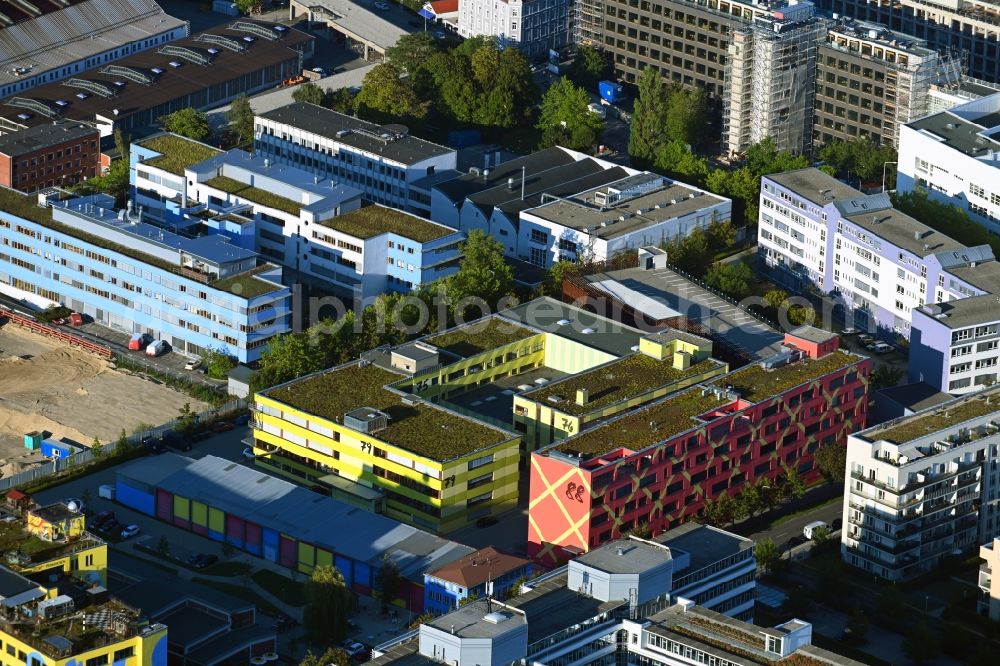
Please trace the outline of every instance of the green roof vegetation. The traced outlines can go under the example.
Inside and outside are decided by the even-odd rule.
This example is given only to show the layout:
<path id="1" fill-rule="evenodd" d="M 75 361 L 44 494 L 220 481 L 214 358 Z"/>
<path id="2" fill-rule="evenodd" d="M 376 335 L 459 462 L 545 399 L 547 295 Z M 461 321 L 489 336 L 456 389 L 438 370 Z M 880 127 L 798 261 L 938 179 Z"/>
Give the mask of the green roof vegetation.
<path id="1" fill-rule="evenodd" d="M 175 134 L 161 134 L 142 141 L 137 144 L 162 154 L 144 161 L 145 164 L 159 168 L 174 174 L 183 176 L 185 168 L 204 161 L 222 153 L 223 151 Z"/>
<path id="2" fill-rule="evenodd" d="M 318 223 L 330 228 L 360 239 L 368 239 L 386 233 L 392 233 L 419 243 L 425 243 L 457 232 L 454 229 L 431 223 L 423 219 L 401 211 L 377 205 L 369 205 L 330 219 L 323 220 Z"/>
<path id="3" fill-rule="evenodd" d="M 526 397 L 569 414 L 578 415 L 589 413 L 620 401 L 641 395 L 660 387 L 722 367 L 717 361 L 705 360 L 691 366 L 686 370 L 673 369 L 671 358 L 659 361 L 644 354 L 636 354 L 587 372 L 581 373 L 532 391 Z M 589 390 L 589 399 L 583 406 L 576 403 L 577 390 L 584 388 Z M 563 399 L 555 404 L 549 400 L 553 395 Z"/>
<path id="4" fill-rule="evenodd" d="M 264 265 L 248 271 L 213 282 L 212 287 L 247 299 L 251 299 L 283 288 L 284 286 L 256 277 L 258 273 L 275 268 L 270 265 Z"/>
<path id="5" fill-rule="evenodd" d="M 467 357 L 512 343 L 539 334 L 503 318 L 492 317 L 486 320 L 482 320 L 424 339 L 429 344 L 462 357 Z"/>
<path id="6" fill-rule="evenodd" d="M 212 187 L 264 206 L 283 211 L 296 216 L 301 212 L 302 204 L 287 198 L 247 184 L 225 176 L 218 176 L 203 182 L 207 186 Z"/>
<path id="7" fill-rule="evenodd" d="M 836 351 L 818 359 L 806 359 L 779 367 L 773 370 L 765 370 L 756 362 L 718 379 L 717 385 L 731 385 L 741 398 L 753 402 L 782 393 L 794 387 L 819 378 L 825 375 L 858 362 L 861 358 L 841 351 Z"/>
<path id="8" fill-rule="evenodd" d="M 989 404 L 982 396 L 965 398 L 958 402 L 939 406 L 927 413 L 915 415 L 883 429 L 878 428 L 862 435 L 870 441 L 887 440 L 902 444 L 927 435 L 938 432 L 972 419 L 1000 411 L 1000 396 L 995 395 Z"/>
<path id="9" fill-rule="evenodd" d="M 641 409 L 562 441 L 555 448 L 560 451 L 581 453 L 587 456 L 602 455 L 622 447 L 637 451 L 665 440 L 700 425 L 694 418 L 727 403 L 713 394 L 703 395 L 701 389 L 696 388 L 670 397 L 647 408 Z"/>
<path id="10" fill-rule="evenodd" d="M 312 376 L 266 391 L 265 395 L 304 412 L 331 421 L 343 423 L 344 414 L 356 408 L 369 407 L 385 412 L 389 418 L 387 428 L 374 434 L 376 438 L 421 456 L 435 460 L 444 461 L 459 457 L 481 448 L 502 442 L 510 438 L 501 431 L 488 427 L 469 419 L 423 404 L 408 405 L 403 403 L 400 396 L 385 389 L 385 385 L 400 379 L 400 375 L 372 365 L 363 367 L 356 363 L 332 371 Z"/>

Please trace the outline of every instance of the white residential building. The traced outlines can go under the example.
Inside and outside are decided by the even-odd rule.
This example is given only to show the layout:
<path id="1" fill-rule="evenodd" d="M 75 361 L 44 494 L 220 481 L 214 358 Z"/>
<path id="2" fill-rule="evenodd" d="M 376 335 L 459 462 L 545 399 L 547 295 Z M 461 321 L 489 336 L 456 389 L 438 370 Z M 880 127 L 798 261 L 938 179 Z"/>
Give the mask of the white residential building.
<path id="1" fill-rule="evenodd" d="M 427 177 L 444 172 L 455 175 L 457 151 L 409 135 L 407 128 L 401 125 L 380 126 L 312 104 L 299 102 L 290 104 L 257 116 L 255 120 L 255 154 L 268 158 L 274 163 L 294 166 L 309 172 L 359 189 L 367 200 L 384 205 L 409 211 L 426 217 L 430 215 L 430 194 Z"/>
<path id="2" fill-rule="evenodd" d="M 954 205 L 968 212 L 971 218 L 992 233 L 1000 236 L 1000 141 L 996 134 L 1000 126 L 1000 93 L 971 101 L 901 126 L 898 159 L 897 189 L 901 192 L 908 192 L 918 188 L 927 192 L 931 198 Z"/>
<path id="3" fill-rule="evenodd" d="M 547 56 L 549 51 L 565 46 L 569 40 L 568 33 L 570 2 L 566 0 L 501 0 L 497 2 L 486 0 L 462 0 L 459 4 L 458 29 L 461 36 L 466 38 L 484 35 L 496 37 L 501 47 L 515 47 L 533 59 Z"/>
<path id="4" fill-rule="evenodd" d="M 907 580 L 934 570 L 945 556 L 969 553 L 980 544 L 992 539 L 1000 530 L 1000 389 L 987 389 L 848 436 L 841 548 L 844 561 L 888 580 Z"/>

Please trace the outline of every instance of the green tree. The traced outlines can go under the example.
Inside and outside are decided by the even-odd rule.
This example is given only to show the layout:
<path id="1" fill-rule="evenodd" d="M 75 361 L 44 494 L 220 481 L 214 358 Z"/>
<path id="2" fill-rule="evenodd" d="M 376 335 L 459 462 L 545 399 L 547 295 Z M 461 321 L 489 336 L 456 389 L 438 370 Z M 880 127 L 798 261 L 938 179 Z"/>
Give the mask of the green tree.
<path id="1" fill-rule="evenodd" d="M 663 143 L 656 151 L 653 166 L 656 170 L 674 178 L 696 185 L 704 184 L 710 172 L 707 159 L 694 155 L 688 146 L 681 141 L 674 140 Z"/>
<path id="2" fill-rule="evenodd" d="M 464 597 L 459 600 L 458 607 L 462 607 L 479 599 L 478 595 L 473 593 L 468 595 Z"/>
<path id="3" fill-rule="evenodd" d="M 932 663 L 941 653 L 941 645 L 940 640 L 937 636 L 925 623 L 922 622 L 914 626 L 901 645 L 903 652 L 916 664 L 920 665 Z"/>
<path id="4" fill-rule="evenodd" d="M 799 326 L 805 324 L 811 325 L 815 323 L 816 319 L 816 314 L 814 308 L 796 304 L 792 304 L 787 311 L 787 318 L 789 323 L 794 326 Z"/>
<path id="5" fill-rule="evenodd" d="M 351 666 L 352 662 L 350 657 L 344 649 L 332 647 L 326 650 L 320 657 L 316 657 L 311 651 L 307 651 L 299 666 Z"/>
<path id="6" fill-rule="evenodd" d="M 426 612 L 422 614 L 415 617 L 411 622 L 408 627 L 409 630 L 418 629 L 422 623 L 424 624 L 434 619 L 435 615 L 431 612 Z"/>
<path id="7" fill-rule="evenodd" d="M 723 220 L 713 219 L 708 226 L 706 231 L 709 244 L 716 250 L 727 250 L 732 248 L 736 243 L 737 230 L 730 220 Z"/>
<path id="8" fill-rule="evenodd" d="M 833 167 L 834 175 L 846 177 L 853 176 L 863 181 L 880 180 L 887 162 L 896 162 L 898 158 L 895 150 L 889 145 L 876 144 L 866 137 L 858 137 L 850 141 L 834 140 L 819 148 L 818 156 L 825 164 Z M 895 175 L 891 170 L 886 170 L 887 188 L 892 189 L 893 182 L 887 177 Z"/>
<path id="9" fill-rule="evenodd" d="M 390 63 L 382 63 L 374 67 L 365 75 L 361 89 L 355 99 L 355 111 L 361 117 L 376 122 L 386 122 L 402 118 L 419 119 L 426 115 L 426 106 L 420 102 L 410 85 L 402 79 L 400 69 Z"/>
<path id="10" fill-rule="evenodd" d="M 763 300 L 767 306 L 776 310 L 780 309 L 785 304 L 788 299 L 788 295 L 785 291 L 778 289 L 774 289 L 764 293 Z"/>
<path id="11" fill-rule="evenodd" d="M 323 104 L 333 110 L 345 114 L 352 114 L 355 106 L 355 94 L 348 88 L 340 88 L 335 90 L 328 90 L 325 97 Z"/>
<path id="12" fill-rule="evenodd" d="M 352 602 L 351 594 L 341 573 L 335 567 L 328 565 L 315 566 L 305 588 L 307 603 L 303 617 L 304 627 L 314 641 L 318 643 L 336 643 L 344 639 L 346 631 L 346 625 Z"/>
<path id="13" fill-rule="evenodd" d="M 696 277 L 703 275 L 711 257 L 707 234 L 702 228 L 696 227 L 685 237 L 679 237 L 674 239 L 665 246 L 668 261 L 674 266 L 687 273 Z"/>
<path id="14" fill-rule="evenodd" d="M 788 499 L 799 499 L 805 492 L 805 485 L 798 472 L 794 466 L 783 466 L 784 474 L 783 479 L 784 481 L 781 487 L 782 495 Z"/>
<path id="15" fill-rule="evenodd" d="M 828 542 L 831 536 L 831 532 L 829 528 L 820 526 L 812 530 L 812 540 L 816 546 L 821 546 Z"/>
<path id="16" fill-rule="evenodd" d="M 206 114 L 192 107 L 186 107 L 161 118 L 160 123 L 164 130 L 198 141 L 204 141 L 211 133 Z"/>
<path id="17" fill-rule="evenodd" d="M 679 85 L 673 85 L 669 90 L 667 97 L 667 111 L 664 119 L 666 130 L 670 140 L 691 146 L 698 146 L 704 141 L 707 124 L 708 112 L 708 97 L 701 87 L 686 88 Z"/>
<path id="18" fill-rule="evenodd" d="M 522 587 L 529 580 L 527 576 L 522 576 L 514 582 L 509 589 L 507 596 L 507 599 L 511 599 L 520 595 Z"/>
<path id="19" fill-rule="evenodd" d="M 387 553 L 382 560 L 381 566 L 377 575 L 377 584 L 376 595 L 380 603 L 381 612 L 384 616 L 388 611 L 389 606 L 398 598 L 401 592 L 403 580 L 398 568 L 394 561 L 389 558 Z"/>
<path id="20" fill-rule="evenodd" d="M 236 136 L 236 141 L 237 145 L 241 145 L 246 141 L 251 140 L 253 136 L 254 126 L 254 114 L 248 98 L 245 94 L 241 94 L 233 100 L 226 114 L 226 118 L 233 132 Z"/>
<path id="21" fill-rule="evenodd" d="M 118 206 L 124 206 L 129 193 L 130 185 L 129 142 L 120 129 L 115 129 L 114 140 L 118 157 L 113 160 L 107 172 L 77 184 L 71 188 L 73 192 L 82 195 L 87 195 L 97 193 L 105 193 L 114 197 Z"/>
<path id="22" fill-rule="evenodd" d="M 129 446 L 128 436 L 124 428 L 122 428 L 119 437 L 116 442 L 114 454 L 117 456 L 121 456 L 128 452 Z"/>
<path id="23" fill-rule="evenodd" d="M 822 446 L 817 449 L 814 455 L 814 459 L 816 467 L 820 472 L 826 481 L 830 483 L 842 483 L 844 479 L 846 464 L 846 445 L 834 443 Z"/>
<path id="24" fill-rule="evenodd" d="M 855 606 L 849 616 L 846 628 L 852 640 L 859 642 L 863 642 L 870 628 L 870 623 L 868 618 L 861 606 Z"/>
<path id="25" fill-rule="evenodd" d="M 599 50 L 590 46 L 580 46 L 570 66 L 568 73 L 569 78 L 577 85 L 590 92 L 596 92 L 600 81 L 604 79 L 610 72 L 609 62 L 605 55 Z"/>
<path id="26" fill-rule="evenodd" d="M 802 617 L 809 613 L 812 606 L 812 599 L 809 590 L 805 587 L 801 585 L 797 585 L 789 591 L 786 599 L 782 605 L 782 611 L 791 617 Z"/>
<path id="27" fill-rule="evenodd" d="M 728 263 L 716 262 L 710 267 L 705 277 L 705 283 L 714 288 L 738 300 L 745 298 L 751 293 L 751 285 L 755 279 L 753 272 L 745 263 L 738 261 Z"/>
<path id="28" fill-rule="evenodd" d="M 873 388 L 878 389 L 888 388 L 898 385 L 905 375 L 903 368 L 886 364 L 876 367 L 872 374 L 871 379 Z"/>
<path id="29" fill-rule="evenodd" d="M 183 406 L 178 411 L 175 428 L 179 433 L 184 434 L 190 433 L 196 425 L 198 416 L 192 410 L 189 402 L 185 402 Z"/>
<path id="30" fill-rule="evenodd" d="M 634 536 L 641 539 L 650 539 L 653 535 L 651 526 L 646 522 L 641 522 L 634 527 L 626 531 L 626 535 L 630 536 Z"/>
<path id="31" fill-rule="evenodd" d="M 640 74 L 637 82 L 638 93 L 630 125 L 630 136 L 628 150 L 630 157 L 639 164 L 651 164 L 656 158 L 657 152 L 669 139 L 669 133 L 665 122 L 669 100 L 668 88 L 658 70 L 652 67 L 646 67 Z"/>
<path id="32" fill-rule="evenodd" d="M 236 552 L 234 546 L 228 541 L 223 541 L 220 551 L 222 558 L 227 560 L 232 558 Z"/>
<path id="33" fill-rule="evenodd" d="M 238 364 L 236 357 L 226 353 L 223 349 L 208 348 L 202 359 L 205 365 L 208 376 L 217 379 L 222 379 L 226 378 L 228 372 L 235 368 Z"/>
<path id="34" fill-rule="evenodd" d="M 417 32 L 402 36 L 394 46 L 386 49 L 385 55 L 386 61 L 412 76 L 420 69 L 426 66 L 430 58 L 441 51 L 440 43 L 431 32 Z"/>
<path id="35" fill-rule="evenodd" d="M 94 460 L 98 460 L 102 458 L 104 454 L 104 446 L 99 439 L 95 437 L 91 445 L 90 450 Z"/>
<path id="36" fill-rule="evenodd" d="M 539 148 L 544 148 L 559 145 L 575 150 L 587 150 L 596 144 L 604 127 L 604 122 L 599 116 L 589 110 L 589 97 L 585 90 L 574 85 L 567 77 L 563 77 L 548 89 L 543 98 L 537 126 L 543 132 Z"/>
<path id="37" fill-rule="evenodd" d="M 560 261 L 553 264 L 547 272 L 546 278 L 542 288 L 544 295 L 560 298 L 562 294 L 563 284 L 566 279 L 579 275 L 580 268 L 577 263 L 569 261 Z"/>
<path id="38" fill-rule="evenodd" d="M 292 97 L 295 102 L 302 102 L 311 103 L 317 105 L 323 105 L 325 98 L 325 94 L 320 86 L 312 82 L 307 82 L 301 84 L 294 89 L 292 93 Z"/>
<path id="39" fill-rule="evenodd" d="M 764 508 L 761 486 L 756 483 L 745 486 L 738 496 L 738 501 L 743 505 L 743 509 L 747 516 L 752 518 Z"/>
<path id="40" fill-rule="evenodd" d="M 510 265 L 506 263 L 503 256 L 504 248 L 502 243 L 479 229 L 470 232 L 462 247 L 463 259 L 458 271 L 446 280 L 447 296 L 451 312 L 466 319 L 474 307 L 462 301 L 469 299 L 482 299 L 488 307 L 495 308 L 500 299 L 511 294 L 513 290 L 513 274 Z"/>
<path id="41" fill-rule="evenodd" d="M 167 536 L 165 535 L 161 535 L 157 543 L 156 551 L 160 556 L 165 557 L 169 554 L 170 550 L 170 542 Z"/>
<path id="42" fill-rule="evenodd" d="M 880 615 L 891 617 L 901 617 L 906 611 L 906 605 L 902 594 L 899 589 L 893 584 L 882 589 L 876 596 L 876 604 Z"/>
<path id="43" fill-rule="evenodd" d="M 774 571 L 781 558 L 781 553 L 771 538 L 765 538 L 760 540 L 755 544 L 754 551 L 758 567 L 763 573 L 770 573 Z"/>
<path id="44" fill-rule="evenodd" d="M 987 231 L 985 227 L 971 219 L 967 212 L 953 205 L 940 202 L 929 198 L 928 193 L 923 189 L 919 188 L 910 193 L 892 195 L 893 204 L 899 210 L 915 218 L 933 229 L 943 233 L 967 246 L 990 245 L 995 255 L 1000 257 L 1000 238 Z"/>
<path id="45" fill-rule="evenodd" d="M 255 7 L 259 7 L 262 3 L 262 0 L 234 0 L 237 8 L 241 14 L 246 15 L 250 14 Z"/>

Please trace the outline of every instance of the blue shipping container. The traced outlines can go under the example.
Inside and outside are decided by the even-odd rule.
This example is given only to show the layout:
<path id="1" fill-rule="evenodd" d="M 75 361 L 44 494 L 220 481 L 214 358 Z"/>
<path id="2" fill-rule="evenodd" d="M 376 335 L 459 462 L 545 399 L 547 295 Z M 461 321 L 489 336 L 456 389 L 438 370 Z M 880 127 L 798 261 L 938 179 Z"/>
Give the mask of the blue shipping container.
<path id="1" fill-rule="evenodd" d="M 623 95 L 623 89 L 621 85 L 611 81 L 601 81 L 599 84 L 599 94 L 602 99 L 609 103 L 615 103 L 621 99 Z"/>

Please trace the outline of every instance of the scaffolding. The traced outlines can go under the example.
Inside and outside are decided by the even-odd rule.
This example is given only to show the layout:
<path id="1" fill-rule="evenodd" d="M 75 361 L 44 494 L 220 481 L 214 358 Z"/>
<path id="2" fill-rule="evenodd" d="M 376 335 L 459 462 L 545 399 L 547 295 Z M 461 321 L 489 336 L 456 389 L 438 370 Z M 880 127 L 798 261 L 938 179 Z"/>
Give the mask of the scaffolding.
<path id="1" fill-rule="evenodd" d="M 809 13 L 800 13 L 790 20 L 759 16 L 752 24 L 734 31 L 729 50 L 723 99 L 723 120 L 724 140 L 730 157 L 736 157 L 752 145 L 770 137 L 779 150 L 786 150 L 796 154 L 809 152 L 812 144 L 813 107 L 815 95 L 816 52 L 825 37 L 829 21 Z"/>
<path id="2" fill-rule="evenodd" d="M 604 5 L 603 0 L 573 0 L 570 15 L 571 31 L 573 43 L 578 46 L 590 46 L 596 48 L 603 48 L 603 25 Z"/>

